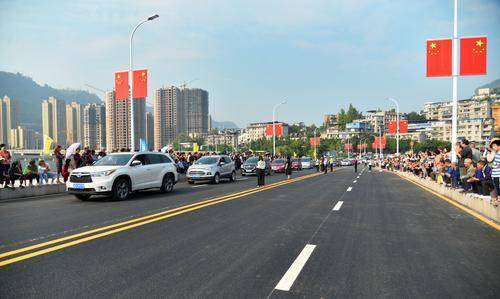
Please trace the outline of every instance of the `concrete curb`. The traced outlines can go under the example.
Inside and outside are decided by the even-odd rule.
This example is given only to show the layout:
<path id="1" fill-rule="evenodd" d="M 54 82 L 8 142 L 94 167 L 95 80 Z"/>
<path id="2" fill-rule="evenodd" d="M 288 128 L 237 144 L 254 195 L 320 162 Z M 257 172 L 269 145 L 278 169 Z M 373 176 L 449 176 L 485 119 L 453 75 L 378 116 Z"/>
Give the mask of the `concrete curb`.
<path id="1" fill-rule="evenodd" d="M 48 184 L 46 185 L 39 185 L 28 187 L 23 188 L 17 187 L 13 190 L 9 188 L 0 188 L 0 201 L 2 200 L 17 199 L 24 198 L 28 199 L 29 198 L 47 195 L 52 195 L 61 194 L 66 192 L 66 184 Z M 185 182 L 186 178 L 184 174 L 179 174 L 179 178 L 178 183 Z"/>
<path id="2" fill-rule="evenodd" d="M 500 206 L 494 207 L 489 201 L 482 198 L 469 193 L 461 193 L 453 189 L 438 184 L 433 181 L 416 177 L 415 175 L 404 172 L 397 172 L 397 174 L 418 184 L 428 188 L 439 194 L 448 198 L 480 214 L 497 223 L 500 223 Z"/>

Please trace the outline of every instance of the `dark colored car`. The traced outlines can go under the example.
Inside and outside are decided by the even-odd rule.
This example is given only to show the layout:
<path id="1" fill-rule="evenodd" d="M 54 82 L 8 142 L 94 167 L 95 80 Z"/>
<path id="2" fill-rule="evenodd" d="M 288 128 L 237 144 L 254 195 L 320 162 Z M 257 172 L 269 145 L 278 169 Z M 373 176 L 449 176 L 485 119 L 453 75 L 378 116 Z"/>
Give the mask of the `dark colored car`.
<path id="1" fill-rule="evenodd" d="M 275 159 L 271 164 L 271 168 L 273 172 L 285 172 L 285 167 L 286 161 L 283 159 Z"/>
<path id="2" fill-rule="evenodd" d="M 256 168 L 258 160 L 258 157 L 250 157 L 242 164 L 241 171 L 242 176 L 249 175 L 256 175 Z M 271 163 L 269 159 L 265 158 L 264 161 L 266 162 L 266 166 L 265 173 L 267 175 L 271 174 Z"/>
<path id="3" fill-rule="evenodd" d="M 302 164 L 301 159 L 297 158 L 293 158 L 295 159 L 291 159 L 292 169 L 293 170 L 298 171 L 302 170 Z"/>
<path id="4" fill-rule="evenodd" d="M 332 162 L 332 166 L 335 167 L 339 167 L 340 166 L 340 162 L 337 160 L 333 160 Z"/>

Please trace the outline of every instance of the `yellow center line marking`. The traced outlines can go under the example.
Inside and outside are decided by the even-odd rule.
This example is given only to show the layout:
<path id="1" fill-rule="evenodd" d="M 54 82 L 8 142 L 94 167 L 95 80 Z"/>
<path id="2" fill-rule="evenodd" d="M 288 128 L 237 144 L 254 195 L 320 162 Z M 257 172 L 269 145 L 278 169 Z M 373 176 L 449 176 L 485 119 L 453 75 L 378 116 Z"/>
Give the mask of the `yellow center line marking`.
<path id="1" fill-rule="evenodd" d="M 216 198 L 199 202 L 146 216 L 87 231 L 80 233 L 57 239 L 41 243 L 0 254 L 0 258 L 22 253 L 27 251 L 82 237 L 89 236 L 61 244 L 9 259 L 0 261 L 0 267 L 27 259 L 55 251 L 72 246 L 114 234 L 148 224 L 166 219 L 210 206 L 239 198 L 260 192 L 321 175 L 321 173 L 315 173 L 288 180 L 277 182 L 263 187 L 250 189 L 230 194 Z"/>
<path id="2" fill-rule="evenodd" d="M 442 195 L 427 187 L 420 184 L 409 179 L 404 177 L 397 173 L 394 173 L 403 179 L 414 184 L 415 185 L 433 194 L 443 200 L 466 212 L 467 213 L 497 230 L 500 230 L 500 225 L 489 219 L 483 216 L 469 208 L 468 208 L 457 202 L 447 197 Z"/>

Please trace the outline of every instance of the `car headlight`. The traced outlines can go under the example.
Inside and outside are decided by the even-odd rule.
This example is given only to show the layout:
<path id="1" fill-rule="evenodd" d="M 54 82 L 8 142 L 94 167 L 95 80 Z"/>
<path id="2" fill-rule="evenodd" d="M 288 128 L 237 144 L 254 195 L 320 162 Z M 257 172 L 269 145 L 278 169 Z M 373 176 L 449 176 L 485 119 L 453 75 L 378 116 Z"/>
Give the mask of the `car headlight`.
<path id="1" fill-rule="evenodd" d="M 115 172 L 117 170 L 115 169 L 111 170 L 103 171 L 91 173 L 91 177 L 103 177 L 108 176 Z"/>
<path id="2" fill-rule="evenodd" d="M 206 175 L 211 175 L 211 172 L 206 172 Z"/>

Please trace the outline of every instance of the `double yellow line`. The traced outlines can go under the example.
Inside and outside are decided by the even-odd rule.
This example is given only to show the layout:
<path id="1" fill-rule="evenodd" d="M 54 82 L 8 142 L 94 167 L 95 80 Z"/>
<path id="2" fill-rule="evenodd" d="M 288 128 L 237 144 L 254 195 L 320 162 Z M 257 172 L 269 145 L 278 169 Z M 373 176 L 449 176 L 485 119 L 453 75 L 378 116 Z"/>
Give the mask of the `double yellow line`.
<path id="1" fill-rule="evenodd" d="M 310 178 L 320 175 L 320 173 L 315 173 L 271 184 L 261 187 L 250 189 L 187 205 L 157 213 L 110 225 L 94 229 L 52 240 L 6 252 L 0 253 L 0 267 L 66 248 L 90 241 L 96 239 L 101 238 L 138 227 L 170 218 L 176 216 L 228 201 L 278 187 Z"/>

